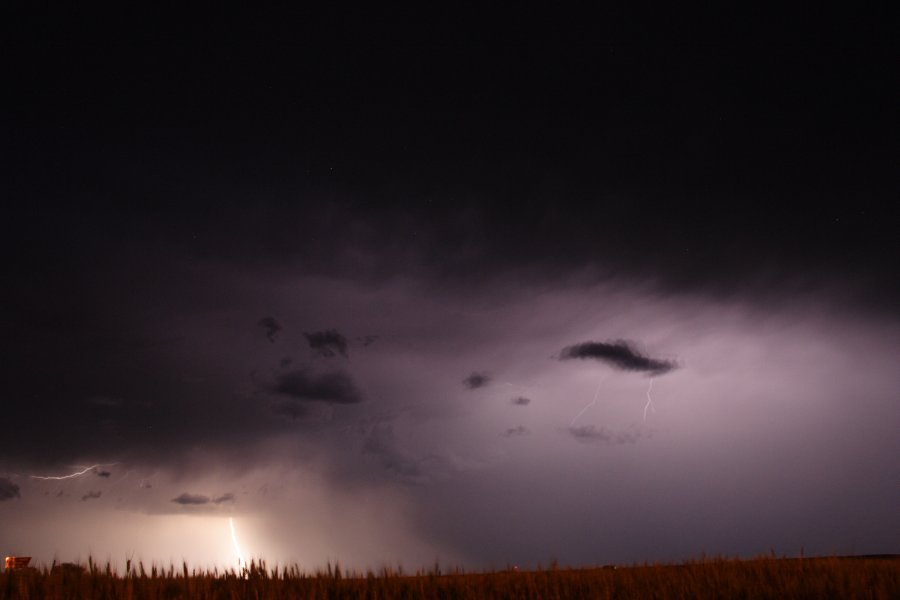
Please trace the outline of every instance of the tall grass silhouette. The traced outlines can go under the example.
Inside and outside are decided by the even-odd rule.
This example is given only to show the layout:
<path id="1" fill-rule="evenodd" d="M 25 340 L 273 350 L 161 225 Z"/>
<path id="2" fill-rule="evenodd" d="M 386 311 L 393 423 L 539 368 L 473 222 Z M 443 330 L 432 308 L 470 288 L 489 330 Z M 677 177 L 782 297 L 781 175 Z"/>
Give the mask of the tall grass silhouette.
<path id="1" fill-rule="evenodd" d="M 263 561 L 252 561 L 246 569 L 195 571 L 184 562 L 180 567 L 136 564 L 129 562 L 124 574 L 117 573 L 109 564 L 101 565 L 90 559 L 85 567 L 23 569 L 0 574 L 0 599 L 45 599 L 239 599 L 305 599 L 380 600 L 421 598 L 430 600 L 533 599 L 719 599 L 847 599 L 888 600 L 900 597 L 900 556 L 780 559 L 769 557 L 746 560 L 718 558 L 698 560 L 682 564 L 649 564 L 615 568 L 607 567 L 571 569 L 554 566 L 529 571 L 507 570 L 468 573 L 458 569 L 443 572 L 437 564 L 432 570 L 406 574 L 399 567 L 363 572 L 345 571 L 337 563 L 309 573 L 296 566 L 268 567 Z"/>

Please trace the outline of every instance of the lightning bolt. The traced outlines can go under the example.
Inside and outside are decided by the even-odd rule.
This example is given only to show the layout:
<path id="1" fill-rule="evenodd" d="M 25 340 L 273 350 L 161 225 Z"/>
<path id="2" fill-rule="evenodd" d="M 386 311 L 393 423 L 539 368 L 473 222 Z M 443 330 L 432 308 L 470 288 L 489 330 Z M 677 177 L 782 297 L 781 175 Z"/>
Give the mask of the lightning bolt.
<path id="1" fill-rule="evenodd" d="M 30 475 L 30 478 L 42 480 L 65 480 L 81 476 L 99 467 L 115 465 L 119 463 L 106 463 L 104 464 L 97 464 L 87 467 L 80 471 L 68 475 L 58 476 L 48 476 Z"/>
<path id="2" fill-rule="evenodd" d="M 572 420 L 569 427 L 574 427 L 576 423 L 586 411 L 597 403 L 602 382 L 598 387 L 593 398 Z M 655 415 L 656 411 L 651 395 L 653 380 L 651 376 L 646 396 L 648 397 L 643 412 L 643 420 L 646 421 L 648 410 L 652 409 L 652 410 Z"/>
<path id="3" fill-rule="evenodd" d="M 245 568 L 246 563 L 244 559 L 238 543 L 232 517 L 229 517 L 229 524 L 233 545 L 238 558 L 238 568 Z"/>
<path id="4" fill-rule="evenodd" d="M 592 401 L 585 406 L 572 420 L 569 427 L 574 427 L 578 419 L 591 407 L 596 404 L 599 397 L 599 393 L 602 386 L 602 382 L 598 386 Z"/>
<path id="5" fill-rule="evenodd" d="M 655 407 L 653 404 L 652 399 L 650 393 L 652 389 L 653 379 L 652 376 L 649 381 L 649 384 L 647 392 L 647 402 L 644 408 L 643 417 L 644 421 L 646 421 L 648 408 L 652 408 L 655 415 L 656 411 Z"/>

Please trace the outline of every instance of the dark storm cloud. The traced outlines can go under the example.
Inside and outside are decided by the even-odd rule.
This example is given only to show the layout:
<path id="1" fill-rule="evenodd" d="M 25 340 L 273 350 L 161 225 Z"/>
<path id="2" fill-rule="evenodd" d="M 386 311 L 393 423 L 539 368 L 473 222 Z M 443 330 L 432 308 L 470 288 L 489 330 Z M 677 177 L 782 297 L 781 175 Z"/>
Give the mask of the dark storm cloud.
<path id="1" fill-rule="evenodd" d="M 638 431 L 628 431 L 616 432 L 610 431 L 604 428 L 597 429 L 594 425 L 577 427 L 573 426 L 567 429 L 568 433 L 579 442 L 594 443 L 611 446 L 636 443 L 640 439 L 641 435 Z"/>
<path id="2" fill-rule="evenodd" d="M 281 331 L 282 328 L 278 322 L 272 317 L 264 317 L 258 321 L 258 325 L 264 327 L 266 330 L 266 335 L 270 342 L 274 342 L 277 333 Z"/>
<path id="3" fill-rule="evenodd" d="M 400 450 L 395 443 L 393 426 L 389 424 L 382 424 L 372 428 L 367 434 L 363 446 L 363 452 L 377 459 L 380 463 L 383 469 L 393 477 L 405 483 L 416 484 L 424 483 L 433 477 L 435 472 L 440 470 L 443 466 L 440 459 L 432 454 L 421 457 L 412 456 Z"/>
<path id="4" fill-rule="evenodd" d="M 203 505 L 210 502 L 210 498 L 207 496 L 198 494 L 182 493 L 182 494 L 170 500 L 171 502 L 182 505 Z"/>
<path id="5" fill-rule="evenodd" d="M 311 348 L 319 355 L 325 357 L 334 357 L 336 353 L 346 358 L 348 355 L 348 343 L 346 338 L 334 329 L 326 329 L 326 330 L 304 334 Z"/>
<path id="6" fill-rule="evenodd" d="M 276 414 L 294 419 L 298 419 L 306 416 L 310 413 L 308 407 L 297 401 L 289 401 L 276 404 L 272 407 L 272 411 Z"/>
<path id="7" fill-rule="evenodd" d="M 212 500 L 212 503 L 216 504 L 229 503 L 233 503 L 235 500 L 234 494 L 230 493 L 226 493 Z"/>
<path id="8" fill-rule="evenodd" d="M 467 389 L 472 390 L 486 386 L 490 381 L 490 375 L 485 372 L 473 372 L 468 377 L 463 380 L 463 383 Z"/>
<path id="9" fill-rule="evenodd" d="M 509 428 L 502 434 L 505 437 L 511 437 L 527 435 L 528 431 L 524 426 L 519 425 L 515 427 Z"/>
<path id="10" fill-rule="evenodd" d="M 889 300 L 900 298 L 899 241 L 886 208 L 897 195 L 884 123 L 895 117 L 876 74 L 885 60 L 855 74 L 847 67 L 868 54 L 846 41 L 833 53 L 757 35 L 744 52 L 760 56 L 757 70 L 699 40 L 695 57 L 664 41 L 632 44 L 633 31 L 610 22 L 611 36 L 595 35 L 590 24 L 553 49 L 530 46 L 529 27 L 512 41 L 485 22 L 490 48 L 461 30 L 438 36 L 414 26 L 416 37 L 441 47 L 441 58 L 398 46 L 376 26 L 305 28 L 326 37 L 347 29 L 349 39 L 272 50 L 242 34 L 262 31 L 273 40 L 308 37 L 288 18 L 273 27 L 250 20 L 212 40 L 179 24 L 188 37 L 126 56 L 101 38 L 65 25 L 64 13 L 47 26 L 14 28 L 24 44 L 14 119 L 8 211 L 0 241 L 8 256 L 0 353 L 5 357 L 3 405 L 2 466 L 18 472 L 121 459 L 154 480 L 154 491 L 135 490 L 142 508 L 206 477 L 223 483 L 200 488 L 212 499 L 233 488 L 259 520 L 258 533 L 292 532 L 269 543 L 313 567 L 317 556 L 365 552 L 370 565 L 390 561 L 407 521 L 415 534 L 467 568 L 560 555 L 560 562 L 683 558 L 699 547 L 730 554 L 769 546 L 732 540 L 775 515 L 785 533 L 772 544 L 818 536 L 844 549 L 848 538 L 868 539 L 854 519 L 869 512 L 884 524 L 887 463 L 867 459 L 893 455 L 880 427 L 897 421 L 894 405 L 867 400 L 897 378 L 863 332 L 846 335 L 844 314 L 807 339 L 802 325 L 787 328 L 791 338 L 753 338 L 736 315 L 759 298 L 790 299 L 783 282 L 815 290 L 815 270 L 871 274 Z M 675 357 L 698 368 L 669 390 L 681 409 L 660 417 L 668 439 L 659 449 L 626 428 L 643 403 L 644 389 L 610 385 L 608 408 L 591 410 L 598 426 L 559 431 L 593 391 L 593 381 L 564 377 L 582 369 L 637 382 Z M 315 353 L 298 334 L 340 325 L 358 359 L 316 358 L 314 366 L 348 362 L 359 388 L 379 399 L 307 428 L 289 421 L 342 400 L 309 397 L 319 370 L 282 380 Z M 607 364 L 537 361 L 569 344 L 627 336 L 648 342 L 657 323 L 683 344 L 684 357 L 651 346 L 644 366 L 581 355 Z M 433 448 L 448 452 L 447 464 L 486 463 L 485 469 L 398 499 L 364 468 L 416 481 L 438 470 Z M 396 421 L 396 439 L 372 437 L 363 456 L 342 425 L 370 409 L 411 409 Z M 284 486 L 306 488 L 280 510 L 275 497 L 255 505 L 240 491 L 283 475 Z M 97 484 L 112 505 L 114 479 L 71 481 L 69 503 Z M 0 506 L 27 508 L 35 491 L 57 487 L 11 476 L 26 499 Z M 860 478 L 836 481 L 816 469 L 828 455 Z M 334 470 L 346 463 L 359 492 L 344 504 Z M 466 390 L 459 376 L 471 369 L 490 369 L 498 380 Z M 153 338 L 162 332 L 185 334 L 179 344 L 128 346 L 118 340 Z M 816 386 L 834 354 L 835 396 L 820 398 Z M 90 407 L 82 400 L 98 393 L 127 399 L 118 410 Z M 343 91 L 370 88 L 377 77 L 377 102 L 357 102 Z M 518 417 L 533 430 L 528 437 L 500 437 Z M 226 511 L 231 504 L 182 505 L 170 512 Z M 379 545 L 372 514 L 398 532 Z M 830 489 L 847 492 L 811 506 L 799 500 Z M 385 335 L 370 350 L 355 338 L 372 328 Z M 627 475 L 606 481 L 597 514 L 597 471 Z M 70 53 L 67 34 L 94 48 L 89 56 Z M 215 54 L 217 64 L 202 70 L 182 58 Z M 448 67 L 464 64 L 478 71 L 470 82 L 465 71 L 447 82 Z M 710 514 L 690 536 L 679 535 L 679 524 Z M 141 65 L 140 83 L 107 76 Z M 390 57 L 359 51 L 359 44 L 396 48 Z M 536 407 L 508 403 L 515 394 L 535 394 Z M 592 463 L 597 454 L 623 454 L 624 463 Z M 778 334 L 764 312 L 746 320 Z M 506 377 L 527 379 L 525 389 L 500 388 Z M 403 74 L 417 73 L 413 99 Z M 128 40 L 160 40 L 137 30 Z M 265 382 L 244 381 L 254 367 Z M 633 545 L 658 555 L 628 555 Z M 461 108 L 466 119 L 443 119 Z M 779 428 L 765 428 L 777 410 Z M 716 337 L 733 322 L 735 335 Z M 816 73 L 808 88 L 794 84 Z M 439 556 L 423 543 L 421 556 Z"/>
<path id="11" fill-rule="evenodd" d="M 286 368 L 292 364 L 293 360 L 289 357 L 282 357 L 284 358 L 280 359 L 279 364 L 281 368 Z"/>
<path id="12" fill-rule="evenodd" d="M 19 486 L 13 483 L 8 478 L 0 478 L 0 501 L 3 501 L 20 497 Z"/>
<path id="13" fill-rule="evenodd" d="M 98 406 L 107 407 L 116 407 L 121 406 L 123 402 L 122 399 L 105 396 L 97 395 L 99 396 L 92 396 L 88 399 L 88 403 Z"/>
<path id="14" fill-rule="evenodd" d="M 530 404 L 531 400 L 530 398 L 519 396 L 520 397 L 513 398 L 511 402 L 515 405 L 520 406 L 526 406 Z"/>
<path id="15" fill-rule="evenodd" d="M 362 347 L 367 347 L 379 339 L 379 335 L 369 335 L 363 336 L 356 339 L 364 346 Z"/>
<path id="16" fill-rule="evenodd" d="M 81 497 L 81 501 L 85 501 L 93 499 L 101 498 L 102 492 L 100 491 L 89 491 Z"/>
<path id="17" fill-rule="evenodd" d="M 301 368 L 293 371 L 279 375 L 275 384 L 271 387 L 271 391 L 304 402 L 323 402 L 331 404 L 354 404 L 362 401 L 362 397 L 350 376 L 342 371 L 338 371 L 316 375 Z"/>
<path id="18" fill-rule="evenodd" d="M 609 342 L 586 342 L 565 347 L 560 354 L 560 360 L 579 359 L 594 359 L 603 361 L 620 370 L 645 372 L 654 375 L 662 375 L 676 368 L 676 363 L 672 361 L 655 359 L 644 356 L 632 348 L 628 341 L 621 340 L 616 340 Z"/>
<path id="19" fill-rule="evenodd" d="M 95 469 L 94 472 L 97 476 L 104 478 L 108 478 L 112 475 L 110 471 L 103 470 L 99 470 Z"/>

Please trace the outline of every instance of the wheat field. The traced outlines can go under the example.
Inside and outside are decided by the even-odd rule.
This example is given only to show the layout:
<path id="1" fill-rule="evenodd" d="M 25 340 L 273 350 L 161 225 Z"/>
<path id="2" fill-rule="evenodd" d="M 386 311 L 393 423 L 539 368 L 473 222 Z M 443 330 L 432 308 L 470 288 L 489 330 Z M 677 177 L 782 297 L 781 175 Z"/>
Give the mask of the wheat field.
<path id="1" fill-rule="evenodd" d="M 900 556 L 877 556 L 873 557 L 780 559 L 769 557 L 746 560 L 718 558 L 692 561 L 682 564 L 660 564 L 573 569 L 555 566 L 528 571 L 506 570 L 472 573 L 456 570 L 444 573 L 436 565 L 431 571 L 405 575 L 401 568 L 362 573 L 348 572 L 333 564 L 314 572 L 305 572 L 296 567 L 269 568 L 262 562 L 254 562 L 245 570 L 194 572 L 186 566 L 161 568 L 129 565 L 126 573 L 118 575 L 112 567 L 89 560 L 83 568 L 36 568 L 0 573 L 0 599 L 43 599 L 256 599 L 387 600 L 400 599 L 467 600 L 490 599 L 706 599 L 764 599 L 797 600 L 848 599 L 891 600 L 900 597 Z"/>

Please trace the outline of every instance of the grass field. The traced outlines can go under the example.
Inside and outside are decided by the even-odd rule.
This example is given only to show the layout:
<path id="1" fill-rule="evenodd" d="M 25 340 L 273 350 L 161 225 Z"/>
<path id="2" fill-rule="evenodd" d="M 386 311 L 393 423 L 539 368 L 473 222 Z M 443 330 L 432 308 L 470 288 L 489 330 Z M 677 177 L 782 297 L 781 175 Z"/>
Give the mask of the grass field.
<path id="1" fill-rule="evenodd" d="M 892 600 L 900 597 L 900 556 L 884 557 L 778 559 L 769 557 L 750 560 L 706 559 L 678 565 L 655 564 L 625 567 L 573 569 L 555 567 L 531 571 L 499 571 L 483 573 L 441 573 L 438 569 L 409 575 L 390 570 L 360 574 L 344 572 L 336 565 L 315 573 L 305 573 L 296 568 L 271 568 L 256 563 L 244 572 L 190 572 L 187 566 L 145 569 L 141 564 L 122 575 L 90 561 L 84 570 L 27 569 L 0 574 L 0 598 L 7 599 L 255 599 L 344 599 L 348 600 L 431 599 L 620 599 L 853 599 Z"/>

